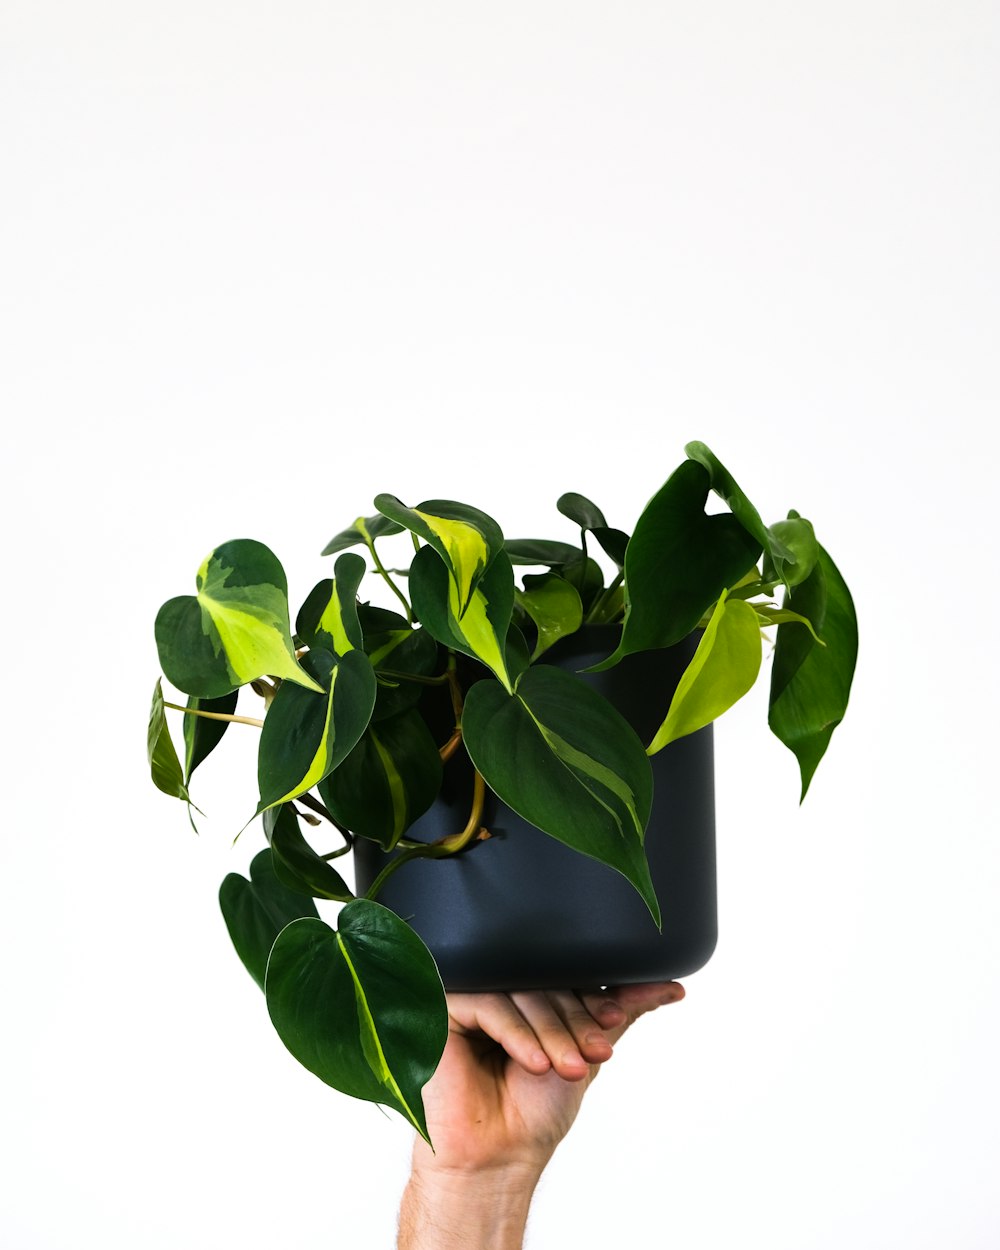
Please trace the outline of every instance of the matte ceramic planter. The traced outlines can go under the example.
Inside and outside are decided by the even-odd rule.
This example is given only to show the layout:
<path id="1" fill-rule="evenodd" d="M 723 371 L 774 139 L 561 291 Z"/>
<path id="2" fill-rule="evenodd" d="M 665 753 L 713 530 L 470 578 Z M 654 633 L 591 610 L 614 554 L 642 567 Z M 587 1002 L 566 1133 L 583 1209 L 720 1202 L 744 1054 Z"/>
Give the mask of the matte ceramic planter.
<path id="1" fill-rule="evenodd" d="M 673 978 L 691 974 L 707 963 L 717 942 L 712 726 L 672 744 L 652 758 L 655 797 L 645 839 L 650 869 L 664 920 L 661 934 L 636 890 L 615 870 L 573 851 L 524 821 L 489 791 L 482 823 L 492 835 L 451 859 L 415 860 L 389 877 L 378 900 L 409 921 L 430 948 L 449 990 L 495 990 L 580 988 Z M 673 690 L 697 643 L 690 638 L 674 648 L 631 656 L 606 673 L 582 674 L 631 723 L 645 744 L 650 741 L 665 713 Z M 472 771 L 463 751 L 446 765 L 442 794 L 406 836 L 431 841 L 465 827 L 472 788 Z M 590 627 L 556 645 L 543 660 L 575 672 L 599 661 L 614 648 L 618 627 Z M 367 888 L 387 859 L 375 844 L 358 838 L 354 855 L 359 893 Z"/>

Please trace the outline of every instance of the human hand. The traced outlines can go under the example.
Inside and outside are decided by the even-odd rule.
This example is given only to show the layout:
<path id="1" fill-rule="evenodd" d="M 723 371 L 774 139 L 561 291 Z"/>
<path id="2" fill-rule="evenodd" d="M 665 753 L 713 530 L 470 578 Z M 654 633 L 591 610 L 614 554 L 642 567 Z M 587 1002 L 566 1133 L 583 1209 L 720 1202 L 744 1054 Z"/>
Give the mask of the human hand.
<path id="1" fill-rule="evenodd" d="M 545 1165 L 575 1120 L 587 1088 L 612 1053 L 613 1045 L 641 1015 L 684 996 L 683 986 L 668 981 L 579 994 L 570 991 L 452 994 L 448 997 L 450 1028 L 448 1043 L 436 1073 L 422 1093 L 433 1152 L 421 1139 L 415 1143 L 412 1174 L 401 1212 L 400 1250 L 466 1245 L 519 1246 L 531 1195 Z"/>

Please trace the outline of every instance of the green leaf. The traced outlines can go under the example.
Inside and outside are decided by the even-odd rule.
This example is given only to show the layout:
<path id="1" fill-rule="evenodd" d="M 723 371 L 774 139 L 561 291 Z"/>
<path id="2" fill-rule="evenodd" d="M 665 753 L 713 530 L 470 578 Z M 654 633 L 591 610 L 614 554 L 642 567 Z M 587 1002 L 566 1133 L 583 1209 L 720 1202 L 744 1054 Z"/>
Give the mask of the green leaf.
<path id="1" fill-rule="evenodd" d="M 185 781 L 189 786 L 193 772 L 217 746 L 229 725 L 229 721 L 209 719 L 201 716 L 184 715 L 182 729 L 185 746 Z M 234 691 L 217 699 L 199 699 L 192 696 L 187 699 L 187 707 L 199 711 L 230 715 L 234 714 L 238 700 L 238 691 Z"/>
<path id="2" fill-rule="evenodd" d="M 220 888 L 219 901 L 228 932 L 239 957 L 255 981 L 263 989 L 268 958 L 277 934 L 289 923 L 301 917 L 319 917 L 313 902 L 285 886 L 276 876 L 270 850 L 264 849 L 256 855 L 250 865 L 250 881 L 236 873 L 227 874 Z"/>
<path id="3" fill-rule="evenodd" d="M 258 761 L 259 800 L 258 813 L 310 790 L 326 777 L 353 749 L 368 724 L 375 701 L 376 683 L 370 661 L 363 651 L 353 650 L 340 658 L 325 650 L 314 650 L 303 657 L 303 663 L 315 679 L 327 686 L 327 694 L 318 694 L 290 684 L 283 684 L 271 702 L 261 734 Z"/>
<path id="4" fill-rule="evenodd" d="M 784 581 L 787 586 L 792 588 L 806 580 L 818 560 L 819 549 L 812 524 L 792 510 L 786 520 L 777 522 L 770 527 L 770 533 L 782 543 L 785 548 L 792 552 L 794 563 L 786 563 L 781 571 L 776 568 L 770 554 L 766 551 L 763 572 L 764 579 L 770 581 Z"/>
<path id="5" fill-rule="evenodd" d="M 680 465 L 641 514 L 625 557 L 626 610 L 622 636 L 616 652 L 594 668 L 595 672 L 610 667 L 626 654 L 673 645 L 692 632 L 723 591 L 737 584 L 755 563 L 762 548 L 733 515 L 707 515 L 704 510 L 710 483 L 708 471 L 692 459 Z"/>
<path id="6" fill-rule="evenodd" d="M 331 650 L 339 656 L 363 645 L 363 635 L 358 615 L 357 592 L 366 569 L 365 559 L 354 553 L 345 553 L 336 560 L 334 579 L 325 579 L 316 585 L 299 611 L 296 623 L 296 632 L 306 645 Z"/>
<path id="7" fill-rule="evenodd" d="M 650 763 L 636 734 L 610 703 L 580 679 L 564 670 L 540 663 L 523 674 L 513 696 L 488 679 L 474 684 L 467 692 L 462 720 L 465 744 L 476 768 L 500 798 L 529 822 L 574 849 L 617 869 L 637 888 L 659 926 L 661 919 L 642 843 L 653 795 Z"/>
<path id="8" fill-rule="evenodd" d="M 457 617 L 462 618 L 471 601 L 473 593 L 497 554 L 502 552 L 504 541 L 500 527 L 491 517 L 475 508 L 455 501 L 439 500 L 426 501 L 414 509 L 408 508 L 392 495 L 381 494 L 375 498 L 375 505 L 382 513 L 424 539 L 441 557 L 455 585 L 457 597 Z"/>
<path id="9" fill-rule="evenodd" d="M 505 660 L 504 647 L 512 617 L 514 598 L 513 569 L 502 549 L 494 559 L 471 598 L 464 613 L 460 613 L 455 584 L 446 567 L 433 548 L 424 546 L 415 556 L 410 567 L 410 590 L 415 613 L 429 632 L 439 642 L 478 659 L 493 671 L 509 691 L 512 687 Z"/>
<path id="10" fill-rule="evenodd" d="M 537 631 L 537 642 L 530 658 L 532 662 L 562 637 L 575 632 L 580 628 L 583 620 L 583 608 L 579 593 L 574 586 L 554 572 L 536 576 L 524 576 L 524 591 L 515 591 L 515 598 L 534 623 Z"/>
<path id="11" fill-rule="evenodd" d="M 558 511 L 579 525 L 584 533 L 591 531 L 607 555 L 616 563 L 619 568 L 623 567 L 626 548 L 630 537 L 623 532 L 608 526 L 603 513 L 598 507 L 583 495 L 573 492 L 569 492 L 562 495 L 557 502 Z"/>
<path id="12" fill-rule="evenodd" d="M 400 614 L 363 604 L 358 610 L 364 633 L 364 648 L 372 662 L 378 678 L 385 672 L 422 677 L 432 676 L 439 667 L 437 642 L 425 628 L 411 628 Z M 373 723 L 398 715 L 417 704 L 426 688 L 422 683 L 394 677 L 380 680 L 376 702 L 372 717 Z"/>
<path id="13" fill-rule="evenodd" d="M 265 811 L 263 818 L 264 829 L 273 853 L 275 871 L 284 884 L 294 891 L 313 897 L 345 902 L 353 898 L 354 894 L 330 863 L 317 854 L 302 834 L 294 806 L 289 802 Z"/>
<path id="14" fill-rule="evenodd" d="M 442 765 L 438 747 L 419 712 L 411 711 L 370 726 L 354 749 L 339 766 L 320 786 L 321 798 L 335 818 L 354 833 L 381 843 L 385 850 L 391 849 L 414 821 L 430 807 L 441 786 Z"/>
<path id="15" fill-rule="evenodd" d="M 161 680 L 157 680 L 153 694 L 149 717 L 147 737 L 147 755 L 153 782 L 158 789 L 170 796 L 178 798 L 190 804 L 191 800 L 185 783 L 179 760 L 170 735 L 166 720 Z"/>
<path id="16" fill-rule="evenodd" d="M 702 465 L 710 475 L 711 489 L 725 501 L 734 515 L 749 533 L 755 538 L 782 580 L 791 575 L 795 562 L 795 554 L 782 540 L 777 530 L 765 526 L 758 511 L 735 481 L 730 473 L 703 442 L 690 442 L 684 449 L 688 456 Z"/>
<path id="17" fill-rule="evenodd" d="M 577 589 L 583 605 L 585 615 L 604 591 L 604 573 L 597 561 L 590 557 L 583 558 L 578 549 L 576 561 L 562 567 L 560 574 L 569 583 Z"/>
<path id="18" fill-rule="evenodd" d="M 267 968 L 266 994 L 269 1013 L 281 1040 L 298 1061 L 327 1084 L 349 1095 L 396 1109 L 429 1141 L 420 1091 L 434 1073 L 447 1040 L 448 1018 L 444 990 L 433 957 L 413 930 L 389 910 L 369 900 L 360 899 L 345 905 L 338 919 L 339 931 L 315 919 L 297 920 L 282 930 L 275 942 Z"/>
<path id="19" fill-rule="evenodd" d="M 296 659 L 290 633 L 286 578 L 280 562 L 266 546 L 252 540 L 233 540 L 212 551 L 196 574 L 197 595 L 176 597 L 162 606 L 155 621 L 155 635 L 163 674 L 180 690 L 200 698 L 218 698 L 266 674 L 301 684 L 308 689 L 320 689 Z"/>
<path id="20" fill-rule="evenodd" d="M 359 517 L 348 527 L 336 535 L 321 552 L 323 556 L 335 554 L 347 548 L 363 543 L 369 547 L 377 538 L 401 533 L 404 528 L 380 514 L 369 517 Z"/>
<path id="21" fill-rule="evenodd" d="M 509 539 L 505 541 L 504 548 L 513 566 L 536 565 L 556 567 L 579 560 L 581 553 L 578 546 L 562 542 L 542 539 Z"/>
<path id="22" fill-rule="evenodd" d="M 667 715 L 648 748 L 648 754 L 655 754 L 669 743 L 694 732 L 715 720 L 752 688 L 758 676 L 762 657 L 762 644 L 759 619 L 753 607 L 744 601 L 722 595 L 689 664 L 678 682 Z"/>
<path id="23" fill-rule="evenodd" d="M 796 611 L 810 619 L 825 646 L 818 645 L 804 628 L 795 622 L 778 626 L 771 682 L 769 724 L 776 736 L 793 751 L 799 763 L 802 785 L 801 802 L 836 727 L 846 712 L 856 662 L 858 643 L 857 621 L 850 591 L 835 564 L 820 545 L 817 561 L 810 576 L 786 598 Z"/>

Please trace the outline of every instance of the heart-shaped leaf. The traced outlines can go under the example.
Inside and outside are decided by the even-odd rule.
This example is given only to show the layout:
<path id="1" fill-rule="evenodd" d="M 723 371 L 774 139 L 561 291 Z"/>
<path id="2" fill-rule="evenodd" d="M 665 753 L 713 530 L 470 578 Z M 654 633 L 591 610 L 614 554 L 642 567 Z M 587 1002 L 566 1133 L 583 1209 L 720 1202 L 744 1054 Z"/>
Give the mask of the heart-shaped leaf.
<path id="1" fill-rule="evenodd" d="M 340 823 L 358 835 L 378 841 L 387 850 L 392 848 L 416 818 L 431 806 L 440 789 L 442 768 L 439 750 L 423 718 L 414 710 L 370 725 L 356 747 L 320 786 L 320 794 L 329 810 Z"/>
<path id="2" fill-rule="evenodd" d="M 363 635 L 358 615 L 357 592 L 366 569 L 365 561 L 361 556 L 349 552 L 340 556 L 336 562 L 334 579 L 326 579 L 317 584 L 300 609 L 296 622 L 296 631 L 302 642 L 311 647 L 322 647 L 340 656 L 363 645 Z"/>
<path id="3" fill-rule="evenodd" d="M 723 591 L 736 585 L 756 562 L 762 548 L 734 515 L 707 515 L 704 510 L 710 483 L 708 470 L 692 459 L 680 465 L 641 514 L 626 554 L 625 571 L 627 612 L 618 649 L 594 670 L 609 668 L 626 654 L 673 645 L 692 632 Z"/>
<path id="4" fill-rule="evenodd" d="M 667 715 L 648 748 L 648 754 L 655 754 L 669 743 L 694 732 L 715 720 L 752 688 L 758 676 L 762 657 L 762 643 L 759 618 L 753 607 L 744 601 L 723 596 L 716 607 L 687 668 L 678 682 Z"/>
<path id="5" fill-rule="evenodd" d="M 236 873 L 227 874 L 220 888 L 219 901 L 228 932 L 239 957 L 255 981 L 263 989 L 268 958 L 276 936 L 289 922 L 301 917 L 319 917 L 311 899 L 287 887 L 276 877 L 271 851 L 265 848 L 255 856 L 250 865 L 250 881 Z"/>
<path id="6" fill-rule="evenodd" d="M 579 593 L 575 587 L 557 574 L 551 573 L 524 577 L 524 591 L 515 591 L 516 600 L 535 624 L 537 632 L 537 642 L 530 658 L 532 662 L 561 638 L 578 630 L 583 622 L 583 608 Z"/>
<path id="7" fill-rule="evenodd" d="M 437 1067 L 447 1038 L 448 1018 L 444 991 L 434 959 L 415 932 L 389 910 L 367 899 L 348 903 L 339 914 L 337 931 L 317 919 L 297 920 L 283 929 L 276 939 L 267 965 L 266 994 L 269 1013 L 281 1040 L 298 1061 L 327 1084 L 348 1095 L 397 1109 L 429 1141 L 421 1092 Z"/>
<path id="8" fill-rule="evenodd" d="M 155 621 L 155 634 L 162 671 L 173 685 L 189 694 L 202 698 L 218 698 L 266 674 L 301 684 L 308 689 L 321 690 L 298 663 L 291 639 L 285 574 L 279 561 L 265 545 L 252 540 L 233 540 L 212 551 L 196 574 L 197 595 L 176 597 L 162 606 Z"/>
<path id="9" fill-rule="evenodd" d="M 293 804 L 287 803 L 266 811 L 263 815 L 264 829 L 272 850 L 276 875 L 287 886 L 294 891 L 313 897 L 345 902 L 353 898 L 354 894 L 330 863 L 317 854 L 304 837 Z"/>
<path id="10" fill-rule="evenodd" d="M 513 610 L 514 598 L 513 571 L 505 552 L 499 551 L 471 597 L 463 613 L 459 611 L 458 592 L 447 568 L 434 549 L 428 546 L 418 551 L 411 563 L 409 585 L 415 612 L 425 627 L 438 642 L 478 659 L 494 672 L 507 690 L 512 690 L 504 650 Z"/>
<path id="11" fill-rule="evenodd" d="M 846 711 L 856 662 L 858 643 L 857 622 L 852 598 L 841 574 L 822 546 L 811 575 L 786 598 L 787 603 L 810 621 L 826 646 L 819 645 L 804 626 L 793 622 L 778 625 L 771 681 L 769 724 L 776 736 L 797 756 L 802 782 L 801 799 L 805 797 L 812 777 Z"/>
<path id="12" fill-rule="evenodd" d="M 441 557 L 455 585 L 457 597 L 457 617 L 461 618 L 469 606 L 473 593 L 497 554 L 502 551 L 504 541 L 500 526 L 488 515 L 468 505 L 449 500 L 430 500 L 413 509 L 408 508 L 392 495 L 380 494 L 375 500 L 375 505 L 382 513 L 424 539 Z"/>
<path id="13" fill-rule="evenodd" d="M 652 771 L 642 744 L 626 721 L 602 696 L 570 672 L 540 663 L 523 674 L 512 696 L 491 680 L 479 681 L 467 691 L 462 719 L 464 741 L 474 765 L 499 797 L 526 820 L 567 845 L 618 870 L 636 887 L 659 926 L 660 914 L 643 847 L 644 835 L 652 800 Z"/>
<path id="14" fill-rule="evenodd" d="M 368 724 L 376 697 L 376 680 L 369 660 L 362 650 L 352 650 L 340 658 L 325 650 L 314 650 L 303 657 L 303 664 L 316 681 L 325 685 L 328 692 L 319 694 L 290 684 L 282 684 L 272 701 L 262 728 L 258 759 L 258 778 L 260 793 L 258 813 L 303 794 L 324 779 L 353 749 Z"/>
<path id="15" fill-rule="evenodd" d="M 325 556 L 337 553 L 352 546 L 362 543 L 370 548 L 377 538 L 401 533 L 403 527 L 378 513 L 370 517 L 359 517 L 348 527 L 336 535 L 320 553 Z"/>

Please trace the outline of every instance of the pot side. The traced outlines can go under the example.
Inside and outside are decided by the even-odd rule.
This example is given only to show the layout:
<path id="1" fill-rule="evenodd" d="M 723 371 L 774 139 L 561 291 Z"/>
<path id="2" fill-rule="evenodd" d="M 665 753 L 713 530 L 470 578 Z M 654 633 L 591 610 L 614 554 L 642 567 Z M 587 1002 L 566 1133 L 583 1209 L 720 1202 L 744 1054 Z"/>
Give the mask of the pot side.
<path id="1" fill-rule="evenodd" d="M 482 823 L 492 835 L 452 859 L 415 860 L 388 878 L 377 899 L 410 923 L 433 953 L 448 991 L 584 988 L 678 978 L 695 972 L 708 962 L 717 942 L 717 913 L 712 726 L 671 744 L 651 759 L 655 796 L 646 835 L 647 856 L 664 923 L 661 934 L 636 890 L 616 871 L 571 849 L 530 825 L 488 791 Z M 629 656 L 609 671 L 579 675 L 608 699 L 635 729 L 643 743 L 649 743 L 667 710 L 674 689 L 698 642 L 691 637 L 674 647 Z M 430 810 L 411 827 L 406 836 L 430 842 L 465 827 L 474 777 L 467 755 L 460 751 L 447 765 L 441 793 Z M 587 627 L 551 648 L 542 661 L 576 672 L 603 659 L 617 645 L 618 626 Z M 358 838 L 354 854 L 358 892 L 366 890 L 388 859 L 375 843 Z"/>

